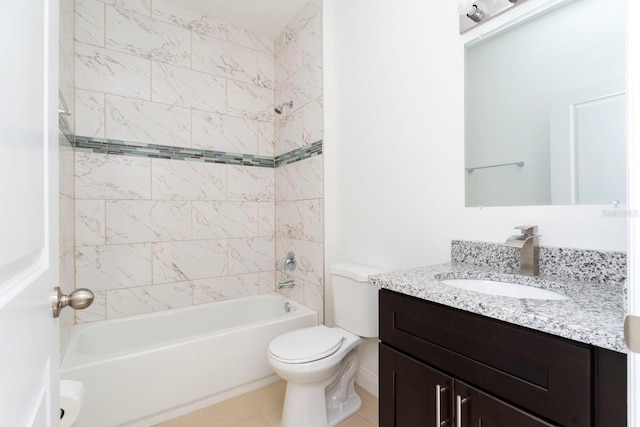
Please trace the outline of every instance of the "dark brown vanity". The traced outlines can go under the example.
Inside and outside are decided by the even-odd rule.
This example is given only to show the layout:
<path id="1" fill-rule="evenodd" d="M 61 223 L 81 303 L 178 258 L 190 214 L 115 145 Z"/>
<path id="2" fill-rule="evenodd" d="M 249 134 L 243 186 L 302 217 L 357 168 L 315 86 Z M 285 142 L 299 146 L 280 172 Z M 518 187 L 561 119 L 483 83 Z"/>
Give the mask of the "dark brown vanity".
<path id="1" fill-rule="evenodd" d="M 396 292 L 382 289 L 380 296 L 380 426 L 518 427 L 539 426 L 626 427 L 626 354 L 574 341 Z"/>

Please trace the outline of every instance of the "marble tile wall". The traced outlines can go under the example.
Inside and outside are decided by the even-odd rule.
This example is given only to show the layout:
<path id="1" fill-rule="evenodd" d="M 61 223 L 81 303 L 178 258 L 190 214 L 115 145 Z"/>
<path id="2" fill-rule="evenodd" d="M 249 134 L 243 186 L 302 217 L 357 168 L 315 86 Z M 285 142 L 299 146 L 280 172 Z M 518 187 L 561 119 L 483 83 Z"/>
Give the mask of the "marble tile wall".
<path id="1" fill-rule="evenodd" d="M 75 156 L 75 276 L 76 286 L 93 288 L 97 298 L 91 308 L 75 313 L 78 324 L 275 291 L 275 170 L 268 168 L 124 156 L 76 151 Z M 274 41 L 211 17 L 203 16 L 164 0 L 76 0 L 75 63 L 76 136 L 110 139 L 267 156 L 275 156 L 273 108 L 275 82 Z"/>
<path id="2" fill-rule="evenodd" d="M 203 16 L 166 0 L 75 0 L 75 73 L 76 135 L 80 136 L 240 153 L 274 156 L 274 93 L 275 81 L 273 40 L 212 17 Z"/>
<path id="3" fill-rule="evenodd" d="M 323 267 L 324 263 L 323 208 L 323 156 L 320 154 L 303 160 L 277 167 L 275 174 L 276 220 L 276 257 L 277 264 L 276 282 L 294 279 L 297 287 L 282 292 L 317 311 L 322 322 L 324 313 L 324 286 Z M 275 94 L 276 104 L 293 101 L 293 109 L 285 108 L 282 115 L 275 115 L 275 152 L 277 156 L 296 150 L 323 139 L 321 0 L 311 0 L 290 22 L 275 41 Z M 296 271 L 284 271 L 283 264 L 289 250 L 295 252 L 298 263 Z"/>
<path id="4" fill-rule="evenodd" d="M 76 152 L 76 228 L 76 286 L 93 288 L 97 296 L 96 301 L 89 309 L 76 312 L 78 323 L 101 320 L 274 291 L 275 228 L 274 185 L 274 169 L 144 158 L 135 158 L 116 155 Z"/>
<path id="5" fill-rule="evenodd" d="M 59 285 L 66 294 L 72 292 L 75 286 L 74 271 L 74 153 L 71 139 L 73 135 L 73 116 L 61 116 L 59 135 L 59 267 Z M 73 114 L 74 83 L 74 0 L 60 0 L 59 31 L 59 82 L 60 94 L 69 110 Z M 60 360 L 64 355 L 71 335 L 74 322 L 74 310 L 63 310 L 59 319 L 60 333 Z"/>

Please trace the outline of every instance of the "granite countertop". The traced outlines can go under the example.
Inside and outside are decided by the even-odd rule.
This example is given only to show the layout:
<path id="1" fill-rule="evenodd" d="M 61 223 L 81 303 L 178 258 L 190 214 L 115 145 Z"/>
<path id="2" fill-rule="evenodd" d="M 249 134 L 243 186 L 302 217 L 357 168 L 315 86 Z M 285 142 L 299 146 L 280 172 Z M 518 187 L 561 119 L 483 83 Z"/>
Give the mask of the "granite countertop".
<path id="1" fill-rule="evenodd" d="M 628 352 L 623 339 L 624 308 L 626 289 L 623 283 L 597 283 L 555 278 L 551 276 L 538 276 L 533 278 L 516 274 L 507 270 L 498 270 L 457 263 L 447 263 L 369 276 L 369 281 L 380 288 L 394 291 L 451 307 L 456 308 L 569 339 L 624 353 Z M 443 284 L 439 279 L 472 278 L 503 281 L 538 287 L 555 291 L 570 296 L 569 300 L 544 300 L 522 299 L 489 295 L 464 290 Z"/>

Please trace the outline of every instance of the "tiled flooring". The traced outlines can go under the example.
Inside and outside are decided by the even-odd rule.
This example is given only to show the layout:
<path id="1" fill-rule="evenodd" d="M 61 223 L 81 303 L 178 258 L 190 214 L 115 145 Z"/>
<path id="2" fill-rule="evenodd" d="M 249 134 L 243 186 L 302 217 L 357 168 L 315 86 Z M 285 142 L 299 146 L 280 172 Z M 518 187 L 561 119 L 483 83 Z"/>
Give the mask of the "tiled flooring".
<path id="1" fill-rule="evenodd" d="M 154 427 L 279 427 L 286 384 L 283 380 L 264 387 L 183 416 L 157 425 Z M 338 427 L 367 427 L 378 426 L 378 399 L 357 386 L 355 387 L 363 402 L 361 409 L 358 413 L 341 423 Z"/>

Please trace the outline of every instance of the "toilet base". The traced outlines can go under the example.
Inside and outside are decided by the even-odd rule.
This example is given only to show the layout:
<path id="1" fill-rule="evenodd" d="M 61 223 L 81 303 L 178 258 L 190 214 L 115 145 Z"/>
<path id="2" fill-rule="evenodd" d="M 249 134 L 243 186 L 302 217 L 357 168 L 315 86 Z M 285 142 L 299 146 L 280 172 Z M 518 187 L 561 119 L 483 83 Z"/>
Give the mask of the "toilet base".
<path id="1" fill-rule="evenodd" d="M 362 403 L 361 399 L 355 391 L 355 377 L 357 373 L 359 365 L 359 361 L 357 355 L 357 349 L 354 349 L 346 356 L 341 364 L 339 373 L 332 383 L 327 386 L 325 392 L 328 417 L 328 425 L 332 427 L 356 413 L 360 408 Z"/>
<path id="2" fill-rule="evenodd" d="M 288 382 L 287 385 L 281 423 L 281 427 L 333 427 L 342 421 L 356 413 L 360 408 L 362 403 L 361 398 L 355 393 L 355 377 L 358 367 L 357 348 L 350 351 L 344 359 L 336 373 L 326 380 L 319 383 L 298 383 Z"/>
<path id="3" fill-rule="evenodd" d="M 338 407 L 334 408 L 329 408 L 328 412 L 328 426 L 333 427 L 350 417 L 356 413 L 360 410 L 362 404 L 362 400 L 355 392 L 348 397 L 346 401 Z"/>

